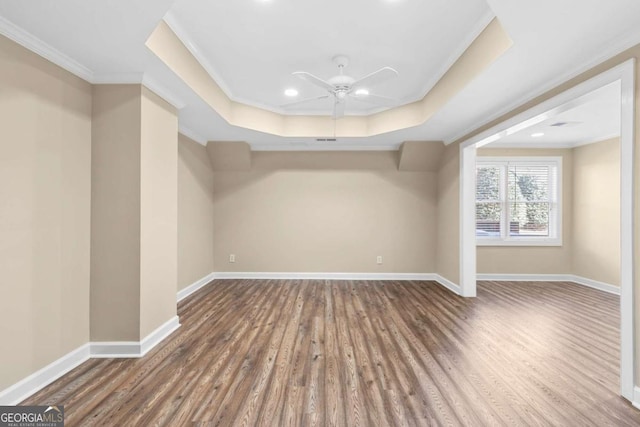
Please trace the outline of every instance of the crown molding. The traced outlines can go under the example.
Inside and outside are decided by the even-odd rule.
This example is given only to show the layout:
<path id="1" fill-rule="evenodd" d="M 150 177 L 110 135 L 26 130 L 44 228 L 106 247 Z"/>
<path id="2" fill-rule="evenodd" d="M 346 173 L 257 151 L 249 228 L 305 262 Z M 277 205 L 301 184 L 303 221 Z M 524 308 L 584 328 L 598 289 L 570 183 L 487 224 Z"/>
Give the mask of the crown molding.
<path id="1" fill-rule="evenodd" d="M 640 36 L 635 32 L 630 31 L 622 35 L 616 40 L 608 45 L 600 55 L 596 56 L 579 66 L 570 70 L 556 78 L 548 81 L 545 85 L 540 85 L 516 99 L 503 108 L 498 109 L 496 113 L 486 115 L 481 119 L 468 126 L 462 131 L 457 133 L 450 137 L 443 139 L 446 146 L 465 137 L 480 128 L 500 118 L 519 107 L 548 92 L 568 81 L 586 72 L 604 62 L 640 43 Z"/>
<path id="2" fill-rule="evenodd" d="M 93 74 L 91 70 L 55 48 L 1 16 L 0 17 L 0 33 L 15 42 L 46 59 L 77 76 L 89 82 L 92 82 Z"/>
<path id="3" fill-rule="evenodd" d="M 1 16 L 0 17 L 0 33 L 6 37 L 82 79 L 92 84 L 142 84 L 179 110 L 185 107 L 186 103 L 148 74 L 141 72 L 132 72 L 96 73 L 50 45 Z"/>
<path id="4" fill-rule="evenodd" d="M 155 93 L 177 109 L 180 110 L 184 108 L 187 104 L 164 85 L 162 84 L 156 79 L 152 77 L 147 73 L 144 73 L 142 80 L 142 84 L 150 90 Z"/>
<path id="5" fill-rule="evenodd" d="M 230 87 L 224 80 L 211 63 L 206 57 L 202 50 L 193 40 L 173 12 L 169 11 L 163 18 L 164 21 L 208 74 L 230 100 L 236 102 L 263 109 L 280 114 L 287 114 L 285 110 L 281 108 L 275 108 L 271 106 L 235 96 Z"/>
<path id="6" fill-rule="evenodd" d="M 169 90 L 155 78 L 151 77 L 148 73 L 138 72 L 131 72 L 129 73 L 112 73 L 94 74 L 90 82 L 93 84 L 139 84 L 144 86 L 162 98 L 177 109 L 179 110 L 185 107 L 186 103 Z"/>
<path id="7" fill-rule="evenodd" d="M 165 22 L 181 41 L 184 45 L 206 71 L 215 81 L 216 83 L 229 99 L 236 100 L 234 97 L 230 88 L 224 81 L 212 65 L 206 58 L 202 51 L 191 38 L 188 33 L 172 11 L 168 11 L 163 18 Z"/>
<path id="8" fill-rule="evenodd" d="M 323 110 L 301 110 L 291 111 L 282 107 L 276 107 L 235 95 L 229 86 L 206 57 L 202 50 L 193 40 L 173 12 L 169 11 L 163 18 L 164 21 L 180 40 L 193 56 L 231 101 L 262 109 L 279 114 L 290 116 L 309 115 L 326 116 L 329 109 Z M 367 116 L 391 109 L 398 105 L 392 107 L 374 106 L 366 110 L 356 111 L 350 111 L 348 115 L 357 116 Z M 449 66 L 450 67 L 464 51 L 469 46 L 465 46 L 459 53 Z M 473 41 L 486 26 L 490 21 L 489 19 L 471 41 Z M 432 86 L 435 85 L 442 75 L 429 84 Z M 403 105 L 413 101 L 399 103 Z M 444 75 L 448 68 L 441 73 Z M 416 99 L 422 99 L 424 95 Z"/>
<path id="9" fill-rule="evenodd" d="M 93 74 L 90 80 L 91 84 L 141 84 L 143 81 L 144 73 L 140 72 L 130 72 L 126 73 L 124 72 L 120 73 L 116 72 L 114 73 L 101 73 Z"/>
<path id="10" fill-rule="evenodd" d="M 405 103 L 411 103 L 423 99 L 433 88 L 469 47 L 474 41 L 491 22 L 496 16 L 489 7 L 489 10 L 480 16 L 471 30 L 462 41 L 441 64 L 439 68 L 421 89 L 419 96 L 410 98 Z"/>

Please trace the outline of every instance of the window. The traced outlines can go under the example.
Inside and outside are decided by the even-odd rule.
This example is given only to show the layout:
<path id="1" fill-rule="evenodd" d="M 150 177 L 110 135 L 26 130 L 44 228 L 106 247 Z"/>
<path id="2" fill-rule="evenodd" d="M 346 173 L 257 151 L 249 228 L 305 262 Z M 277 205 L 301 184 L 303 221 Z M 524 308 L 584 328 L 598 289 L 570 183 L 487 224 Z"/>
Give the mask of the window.
<path id="1" fill-rule="evenodd" d="M 476 233 L 478 245 L 561 245 L 561 216 L 560 195 L 562 178 L 561 173 L 562 158 L 558 157 L 504 157 L 496 158 L 478 157 L 476 169 Z"/>

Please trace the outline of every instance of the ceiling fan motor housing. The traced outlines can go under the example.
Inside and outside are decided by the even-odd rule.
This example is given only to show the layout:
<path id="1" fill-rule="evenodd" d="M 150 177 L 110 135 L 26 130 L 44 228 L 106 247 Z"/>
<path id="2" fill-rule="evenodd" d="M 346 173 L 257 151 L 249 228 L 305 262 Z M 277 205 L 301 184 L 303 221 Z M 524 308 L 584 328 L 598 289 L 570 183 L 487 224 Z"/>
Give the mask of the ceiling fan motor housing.
<path id="1" fill-rule="evenodd" d="M 350 88 L 353 83 L 354 83 L 355 79 L 349 76 L 345 75 L 338 75 L 329 79 L 328 82 L 338 88 Z"/>

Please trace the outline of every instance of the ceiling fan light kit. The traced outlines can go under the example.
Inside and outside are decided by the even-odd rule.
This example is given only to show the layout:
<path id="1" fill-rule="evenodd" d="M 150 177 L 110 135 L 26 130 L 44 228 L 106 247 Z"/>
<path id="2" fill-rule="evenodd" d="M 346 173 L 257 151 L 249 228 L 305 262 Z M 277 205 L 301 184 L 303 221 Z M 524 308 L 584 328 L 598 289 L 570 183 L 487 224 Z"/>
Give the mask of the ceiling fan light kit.
<path id="1" fill-rule="evenodd" d="M 349 65 L 349 57 L 342 55 L 337 55 L 333 57 L 333 62 L 338 66 L 339 74 L 326 80 L 320 78 L 310 73 L 303 71 L 294 72 L 293 75 L 328 92 L 328 95 L 306 99 L 292 103 L 286 104 L 282 107 L 290 107 L 321 99 L 332 98 L 334 102 L 333 118 L 338 119 L 344 116 L 345 104 L 349 98 L 367 102 L 378 106 L 387 107 L 392 106 L 397 103 L 395 99 L 370 94 L 368 88 L 398 76 L 397 70 L 390 67 L 384 67 L 361 78 L 357 79 L 345 74 L 344 69 Z"/>

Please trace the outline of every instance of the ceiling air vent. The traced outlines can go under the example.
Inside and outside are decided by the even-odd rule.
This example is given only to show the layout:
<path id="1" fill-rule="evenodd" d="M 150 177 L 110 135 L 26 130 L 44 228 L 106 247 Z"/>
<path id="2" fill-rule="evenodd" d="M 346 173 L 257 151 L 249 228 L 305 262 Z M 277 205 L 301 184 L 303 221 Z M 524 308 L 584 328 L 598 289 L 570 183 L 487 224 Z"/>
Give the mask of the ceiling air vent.
<path id="1" fill-rule="evenodd" d="M 579 125 L 583 122 L 573 121 L 560 121 L 549 125 L 552 127 L 570 127 Z"/>
<path id="2" fill-rule="evenodd" d="M 334 142 L 338 140 L 335 138 L 317 138 L 316 141 L 319 142 Z"/>

